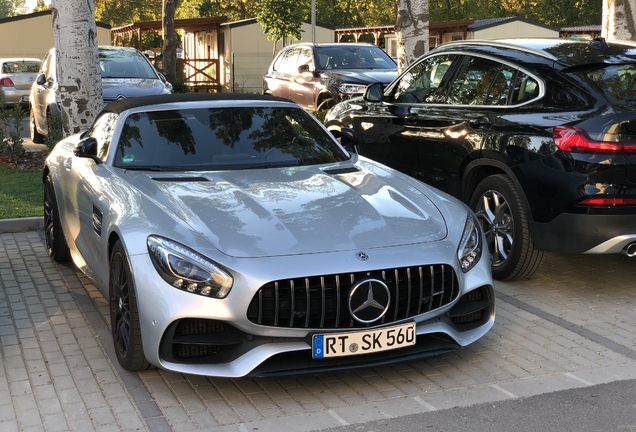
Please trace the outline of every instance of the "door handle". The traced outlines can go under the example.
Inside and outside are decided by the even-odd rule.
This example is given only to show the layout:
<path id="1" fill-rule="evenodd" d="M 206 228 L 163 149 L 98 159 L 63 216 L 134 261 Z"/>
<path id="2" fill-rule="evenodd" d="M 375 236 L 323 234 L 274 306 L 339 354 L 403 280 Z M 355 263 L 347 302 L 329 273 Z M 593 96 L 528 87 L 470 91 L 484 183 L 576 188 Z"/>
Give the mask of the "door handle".
<path id="1" fill-rule="evenodd" d="M 482 118 L 474 118 L 470 120 L 469 121 L 469 125 L 474 129 L 476 129 L 481 128 L 492 125 L 489 119 L 485 117 L 480 117 Z"/>

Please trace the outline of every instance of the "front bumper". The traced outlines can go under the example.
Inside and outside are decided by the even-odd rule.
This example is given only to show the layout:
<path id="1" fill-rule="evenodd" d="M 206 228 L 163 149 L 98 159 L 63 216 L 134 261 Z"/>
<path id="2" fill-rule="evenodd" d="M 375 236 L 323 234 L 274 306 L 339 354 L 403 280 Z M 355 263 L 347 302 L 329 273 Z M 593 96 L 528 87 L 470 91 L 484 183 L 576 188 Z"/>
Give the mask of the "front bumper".
<path id="1" fill-rule="evenodd" d="M 416 322 L 417 345 L 379 353 L 339 358 L 335 361 L 327 359 L 313 360 L 311 352 L 311 335 L 343 330 L 304 328 L 283 328 L 255 324 L 248 319 L 247 312 L 251 301 L 258 289 L 269 281 L 290 277 L 290 273 L 324 267 L 316 264 L 321 260 L 314 255 L 253 259 L 245 259 L 240 268 L 248 269 L 252 274 L 234 273 L 235 284 L 227 298 L 222 300 L 208 298 L 178 290 L 167 284 L 156 272 L 146 253 L 130 257 L 137 294 L 144 352 L 148 361 L 158 367 L 177 372 L 210 376 L 233 377 L 260 375 L 293 374 L 367 366 L 416 359 L 437 354 L 470 344 L 485 334 L 493 326 L 495 313 L 495 298 L 489 263 L 486 255 L 468 274 L 458 274 L 460 292 L 456 300 L 444 307 L 407 319 Z M 374 251 L 373 255 L 383 266 L 402 265 L 417 260 L 412 247 L 398 247 Z M 348 251 L 339 256 L 338 252 L 325 257 L 329 263 L 328 269 L 335 272 L 361 270 L 355 267 L 370 264 L 351 259 L 354 255 Z M 443 256 L 448 256 L 443 243 L 418 247 L 427 261 L 444 262 Z M 461 298 L 480 289 L 486 300 L 480 304 L 480 317 L 472 319 L 475 306 L 460 302 Z M 200 331 L 176 332 L 180 322 L 194 321 L 193 327 L 211 325 L 208 330 Z M 213 330 L 218 327 L 225 331 Z"/>

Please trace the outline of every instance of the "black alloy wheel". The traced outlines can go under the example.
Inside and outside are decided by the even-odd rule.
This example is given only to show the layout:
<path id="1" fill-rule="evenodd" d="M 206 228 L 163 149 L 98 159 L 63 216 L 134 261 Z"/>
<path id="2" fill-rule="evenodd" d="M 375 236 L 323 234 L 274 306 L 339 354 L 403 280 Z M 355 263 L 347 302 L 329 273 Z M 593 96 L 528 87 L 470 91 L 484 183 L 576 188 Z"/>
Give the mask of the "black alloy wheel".
<path id="1" fill-rule="evenodd" d="M 116 354 L 119 362 L 126 370 L 133 371 L 148 369 L 150 365 L 144 357 L 135 290 L 129 264 L 122 243 L 117 241 L 111 253 L 110 266 L 109 289 L 111 326 L 113 340 Z"/>
<path id="2" fill-rule="evenodd" d="M 55 262 L 65 262 L 70 260 L 70 251 L 66 242 L 60 220 L 53 182 L 50 173 L 46 179 L 44 189 L 44 226 L 46 247 L 49 255 Z"/>
<path id="3" fill-rule="evenodd" d="M 510 178 L 504 175 L 493 175 L 483 180 L 476 188 L 471 199 L 470 206 L 474 211 L 478 218 L 484 231 L 492 261 L 492 271 L 494 279 L 509 280 L 527 278 L 536 272 L 543 258 L 543 252 L 535 249 L 531 238 L 526 207 L 521 195 Z"/>

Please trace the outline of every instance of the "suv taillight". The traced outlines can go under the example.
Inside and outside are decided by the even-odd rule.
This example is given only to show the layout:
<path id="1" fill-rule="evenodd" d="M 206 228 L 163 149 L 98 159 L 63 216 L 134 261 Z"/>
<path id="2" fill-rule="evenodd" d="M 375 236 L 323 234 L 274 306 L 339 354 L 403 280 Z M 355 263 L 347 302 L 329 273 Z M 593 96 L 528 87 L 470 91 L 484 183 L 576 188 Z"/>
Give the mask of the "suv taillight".
<path id="1" fill-rule="evenodd" d="M 10 78 L 6 77 L 1 79 L 0 80 L 0 86 L 3 86 L 14 87 L 14 84 Z"/>
<path id="2" fill-rule="evenodd" d="M 579 202 L 578 205 L 593 206 L 613 207 L 616 206 L 623 206 L 625 205 L 632 206 L 636 205 L 636 198 L 630 198 L 608 197 L 588 197 Z"/>
<path id="3" fill-rule="evenodd" d="M 568 152 L 608 154 L 636 154 L 636 143 L 622 143 L 614 141 L 600 141 L 591 139 L 585 130 L 574 127 L 559 126 L 553 129 L 553 137 L 556 144 L 560 150 Z"/>

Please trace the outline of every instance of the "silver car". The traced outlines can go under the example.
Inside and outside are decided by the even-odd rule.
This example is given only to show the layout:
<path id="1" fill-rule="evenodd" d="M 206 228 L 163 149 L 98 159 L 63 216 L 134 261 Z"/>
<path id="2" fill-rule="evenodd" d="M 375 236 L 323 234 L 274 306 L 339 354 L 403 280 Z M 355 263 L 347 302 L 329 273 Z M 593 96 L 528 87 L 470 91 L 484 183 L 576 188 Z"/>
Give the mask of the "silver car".
<path id="1" fill-rule="evenodd" d="M 295 374 L 410 361 L 460 348 L 477 340 L 492 327 L 495 314 L 495 295 L 483 233 L 472 211 L 463 203 L 418 181 L 344 149 L 312 115 L 286 99 L 254 95 L 181 94 L 127 99 L 108 104 L 88 131 L 60 141 L 47 158 L 43 174 L 46 245 L 54 261 L 73 260 L 109 301 L 113 341 L 119 362 L 129 371 L 155 366 L 182 373 L 229 377 Z"/>
<path id="2" fill-rule="evenodd" d="M 19 104 L 25 107 L 28 107 L 29 96 L 32 85 L 38 74 L 42 60 L 35 58 L 0 58 L 0 95 L 4 104 L 9 105 Z"/>
<path id="3" fill-rule="evenodd" d="M 100 71 L 102 80 L 102 97 L 105 105 L 114 100 L 133 97 L 172 93 L 172 86 L 162 74 L 158 72 L 141 52 L 133 48 L 113 46 L 99 46 L 98 51 Z M 56 68 L 56 51 L 53 47 L 44 59 L 39 73 L 31 88 L 30 103 L 30 137 L 34 143 L 45 143 L 45 137 L 48 133 L 48 120 L 51 115 L 59 114 L 61 110 Z"/>

